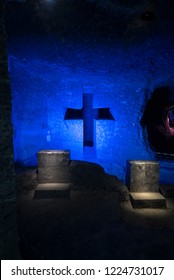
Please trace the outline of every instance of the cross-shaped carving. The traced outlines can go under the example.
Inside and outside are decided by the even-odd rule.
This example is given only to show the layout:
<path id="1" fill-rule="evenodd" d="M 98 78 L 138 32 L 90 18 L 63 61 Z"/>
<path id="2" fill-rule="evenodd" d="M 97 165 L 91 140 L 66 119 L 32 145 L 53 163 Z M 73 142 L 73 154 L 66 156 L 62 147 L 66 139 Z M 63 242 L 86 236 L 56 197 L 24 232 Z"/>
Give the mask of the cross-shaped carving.
<path id="1" fill-rule="evenodd" d="M 94 143 L 95 143 L 94 139 L 96 132 L 95 134 L 94 127 L 94 119 L 97 120 L 114 120 L 114 118 L 111 113 L 109 108 L 93 108 L 93 94 L 91 93 L 84 93 L 83 96 L 83 105 L 82 109 L 77 109 L 67 108 L 65 115 L 65 120 L 83 120 L 83 143 L 84 147 L 86 146 L 90 147 L 94 147 Z"/>

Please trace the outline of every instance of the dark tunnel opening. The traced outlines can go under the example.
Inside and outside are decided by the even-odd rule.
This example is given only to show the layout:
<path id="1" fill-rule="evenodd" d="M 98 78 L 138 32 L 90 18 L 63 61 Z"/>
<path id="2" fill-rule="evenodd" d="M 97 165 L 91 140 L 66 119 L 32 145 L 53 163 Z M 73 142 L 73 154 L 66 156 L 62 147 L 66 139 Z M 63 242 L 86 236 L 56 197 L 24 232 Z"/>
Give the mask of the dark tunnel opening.
<path id="1" fill-rule="evenodd" d="M 152 94 L 151 99 L 148 100 L 146 107 L 141 120 L 142 129 L 147 132 L 143 134 L 145 135 L 145 141 L 148 141 L 148 144 L 153 151 L 157 153 L 173 155 L 174 153 L 174 91 L 173 87 L 164 86 L 162 87 L 156 88 Z"/>

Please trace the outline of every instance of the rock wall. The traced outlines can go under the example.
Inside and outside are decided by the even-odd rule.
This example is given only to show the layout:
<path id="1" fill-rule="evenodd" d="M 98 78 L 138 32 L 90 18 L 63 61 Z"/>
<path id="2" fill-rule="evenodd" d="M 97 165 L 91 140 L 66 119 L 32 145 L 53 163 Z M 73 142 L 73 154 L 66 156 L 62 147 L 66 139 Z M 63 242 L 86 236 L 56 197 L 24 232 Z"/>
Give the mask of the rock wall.
<path id="1" fill-rule="evenodd" d="M 44 9 L 38 8 L 42 21 L 38 23 L 36 32 L 31 28 L 30 33 L 28 25 L 21 32 L 21 25 L 16 34 L 9 31 L 9 66 L 13 98 L 14 148 L 16 162 L 23 165 L 37 165 L 36 154 L 40 149 L 69 149 L 73 160 L 85 160 L 99 163 L 110 174 L 117 175 L 120 179 L 125 180 L 125 168 L 127 159 L 155 159 L 155 153 L 150 148 L 147 141 L 147 136 L 143 132 L 140 122 L 147 103 L 156 87 L 173 83 L 173 62 L 174 54 L 173 47 L 172 26 L 167 33 L 160 29 L 164 21 L 164 17 L 152 24 L 140 19 L 141 25 L 131 25 L 128 21 L 122 37 L 119 33 L 118 25 L 113 25 L 115 18 L 110 19 L 109 25 L 101 22 L 101 30 L 99 30 L 100 15 L 102 14 L 104 20 L 108 19 L 104 12 L 95 14 L 97 18 L 96 26 L 88 21 L 86 26 L 83 19 L 75 21 L 75 11 L 70 21 L 66 21 L 67 11 L 60 22 L 50 14 L 44 14 Z M 83 95 L 88 87 L 93 94 L 93 108 L 109 108 L 115 120 L 94 120 L 95 134 L 95 154 L 89 146 L 88 153 L 84 155 L 83 138 L 83 120 L 64 120 L 67 108 L 79 109 L 83 108 Z M 120 33 L 122 30 L 122 19 L 120 17 Z M 45 25 L 46 21 L 48 23 L 47 30 Z M 162 9 L 157 12 L 162 14 Z"/>
<path id="2" fill-rule="evenodd" d="M 10 83 L 8 73 L 7 61 L 6 44 L 6 36 L 4 22 L 4 8 L 3 1 L 1 1 L 0 6 L 0 21 L 1 25 L 0 32 L 0 93 L 0 157 L 0 223 L 1 227 L 0 234 L 0 259 L 15 259 L 19 258 L 18 238 L 16 218 L 15 189 L 14 171 L 13 158 L 13 135 L 11 115 L 12 115 L 11 96 Z"/>

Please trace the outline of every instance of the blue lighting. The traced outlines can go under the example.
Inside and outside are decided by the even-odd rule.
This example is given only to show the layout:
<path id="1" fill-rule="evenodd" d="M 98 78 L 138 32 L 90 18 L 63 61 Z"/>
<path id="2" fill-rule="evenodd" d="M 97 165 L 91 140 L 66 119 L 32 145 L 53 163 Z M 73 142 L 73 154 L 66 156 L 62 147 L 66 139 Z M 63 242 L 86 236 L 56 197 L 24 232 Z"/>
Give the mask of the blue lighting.
<path id="1" fill-rule="evenodd" d="M 28 35 L 27 37 L 9 38 L 9 66 L 11 82 L 13 102 L 14 148 L 16 163 L 28 166 L 37 166 L 36 154 L 39 150 L 58 149 L 70 150 L 71 159 L 92 161 L 101 165 L 110 174 L 115 175 L 124 180 L 126 160 L 130 159 L 153 160 L 155 155 L 144 142 L 142 129 L 140 122 L 146 102 L 145 98 L 147 82 L 146 77 L 148 70 L 147 52 L 142 52 L 142 47 L 136 47 L 127 49 L 101 44 L 96 47 L 79 43 L 70 43 L 66 41 Z M 65 118 L 68 107 L 80 113 L 85 103 L 91 106 L 91 111 L 97 109 L 106 109 L 102 117 L 92 117 L 91 121 L 93 128 L 88 125 L 88 135 L 84 134 L 84 119 L 80 117 Z M 92 91 L 92 100 L 84 100 L 83 96 L 87 85 L 91 85 Z M 141 54 L 143 62 L 142 66 L 137 61 Z M 110 113 L 113 118 L 109 119 L 106 115 Z M 132 67 L 133 62 L 138 66 Z M 88 144 L 91 140 L 92 145 Z"/>

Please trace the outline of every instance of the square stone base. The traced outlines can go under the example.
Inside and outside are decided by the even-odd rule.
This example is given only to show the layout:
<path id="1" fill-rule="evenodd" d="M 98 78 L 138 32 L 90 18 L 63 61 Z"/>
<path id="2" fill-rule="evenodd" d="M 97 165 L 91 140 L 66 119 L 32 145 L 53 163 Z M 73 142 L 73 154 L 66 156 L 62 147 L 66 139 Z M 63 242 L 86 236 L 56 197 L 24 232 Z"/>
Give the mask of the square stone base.
<path id="1" fill-rule="evenodd" d="M 48 199 L 65 198 L 69 198 L 70 190 L 70 184 L 68 183 L 46 183 L 42 184 L 39 184 L 36 190 L 35 191 L 34 195 L 34 199 Z"/>
<path id="2" fill-rule="evenodd" d="M 156 192 L 141 193 L 135 192 L 131 192 L 130 194 L 130 198 L 133 208 L 166 208 L 166 200 L 160 193 Z"/>

